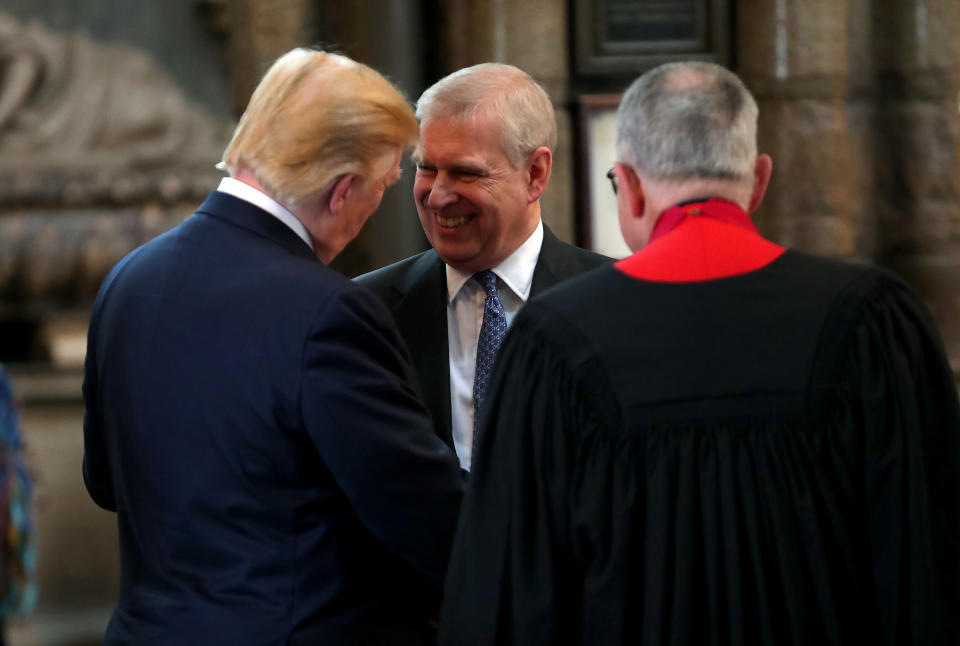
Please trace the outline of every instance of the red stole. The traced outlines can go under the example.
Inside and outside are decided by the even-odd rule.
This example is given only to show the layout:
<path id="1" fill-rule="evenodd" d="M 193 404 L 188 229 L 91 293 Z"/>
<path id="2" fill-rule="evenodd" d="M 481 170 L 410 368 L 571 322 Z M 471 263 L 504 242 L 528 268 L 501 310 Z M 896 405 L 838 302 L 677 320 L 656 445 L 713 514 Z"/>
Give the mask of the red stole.
<path id="1" fill-rule="evenodd" d="M 744 210 L 734 203 L 716 198 L 672 207 L 661 214 L 654 227 L 649 243 L 642 250 L 614 264 L 617 269 L 634 278 L 657 282 L 694 282 L 728 277 L 756 270 L 770 263 L 782 254 L 786 249 L 763 238 Z"/>

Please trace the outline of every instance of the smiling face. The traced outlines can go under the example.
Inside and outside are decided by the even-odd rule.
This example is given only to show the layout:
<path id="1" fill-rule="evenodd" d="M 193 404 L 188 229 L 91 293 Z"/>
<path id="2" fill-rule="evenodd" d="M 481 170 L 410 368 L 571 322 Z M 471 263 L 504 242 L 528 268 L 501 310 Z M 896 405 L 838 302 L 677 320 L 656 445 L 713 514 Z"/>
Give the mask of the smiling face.
<path id="1" fill-rule="evenodd" d="M 417 162 L 414 195 L 422 226 L 431 245 L 446 263 L 461 271 L 476 272 L 496 266 L 516 250 L 533 232 L 539 222 L 539 195 L 543 188 L 531 187 L 531 174 L 527 162 L 520 168 L 513 167 L 501 148 L 499 126 L 489 117 L 481 116 L 473 120 L 437 117 L 422 124 L 420 144 L 414 157 Z"/>

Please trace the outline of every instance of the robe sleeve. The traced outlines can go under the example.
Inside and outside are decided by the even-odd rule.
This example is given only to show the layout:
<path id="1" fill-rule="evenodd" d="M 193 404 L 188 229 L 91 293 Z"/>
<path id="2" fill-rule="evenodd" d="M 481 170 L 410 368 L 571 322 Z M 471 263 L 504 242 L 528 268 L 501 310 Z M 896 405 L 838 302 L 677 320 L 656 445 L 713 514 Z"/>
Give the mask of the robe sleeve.
<path id="1" fill-rule="evenodd" d="M 918 296 L 898 279 L 884 276 L 863 310 L 850 344 L 854 392 L 859 395 L 859 414 L 862 425 L 863 476 L 874 594 L 885 644 L 960 644 L 960 406 L 952 372 L 934 323 Z"/>
<path id="2" fill-rule="evenodd" d="M 563 350 L 571 345 L 583 352 L 588 345 L 574 334 L 557 333 L 556 317 L 533 302 L 518 314 L 500 351 L 485 402 L 473 465 L 448 572 L 441 615 L 440 645 L 490 645 L 572 643 L 578 639 L 582 580 L 571 529 L 569 497 L 578 467 L 579 436 L 590 435 L 603 418 L 586 374 L 598 368 Z"/>

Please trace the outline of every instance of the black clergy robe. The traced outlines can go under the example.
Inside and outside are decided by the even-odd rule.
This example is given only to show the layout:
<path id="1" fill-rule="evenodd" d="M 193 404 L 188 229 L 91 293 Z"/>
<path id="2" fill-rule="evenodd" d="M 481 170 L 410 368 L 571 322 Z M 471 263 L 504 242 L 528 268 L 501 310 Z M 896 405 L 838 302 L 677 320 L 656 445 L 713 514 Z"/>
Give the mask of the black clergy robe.
<path id="1" fill-rule="evenodd" d="M 440 626 L 440 644 L 741 645 L 960 644 L 960 405 L 938 333 L 924 305 L 907 285 L 885 271 L 786 251 L 761 238 L 747 222 L 688 216 L 629 259 L 584 274 L 535 299 L 518 315 L 501 350 L 486 402 L 476 459 L 448 572 Z"/>

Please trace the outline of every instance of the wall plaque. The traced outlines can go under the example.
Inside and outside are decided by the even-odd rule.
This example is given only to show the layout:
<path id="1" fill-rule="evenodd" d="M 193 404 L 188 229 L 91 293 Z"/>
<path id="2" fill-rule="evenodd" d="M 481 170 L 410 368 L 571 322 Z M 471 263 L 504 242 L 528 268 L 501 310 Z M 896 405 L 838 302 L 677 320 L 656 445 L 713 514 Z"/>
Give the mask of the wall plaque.
<path id="1" fill-rule="evenodd" d="M 663 62 L 674 60 L 706 60 L 729 65 L 731 15 L 728 0 L 574 0 L 575 52 L 576 73 L 583 77 L 610 75 L 633 74 Z"/>

